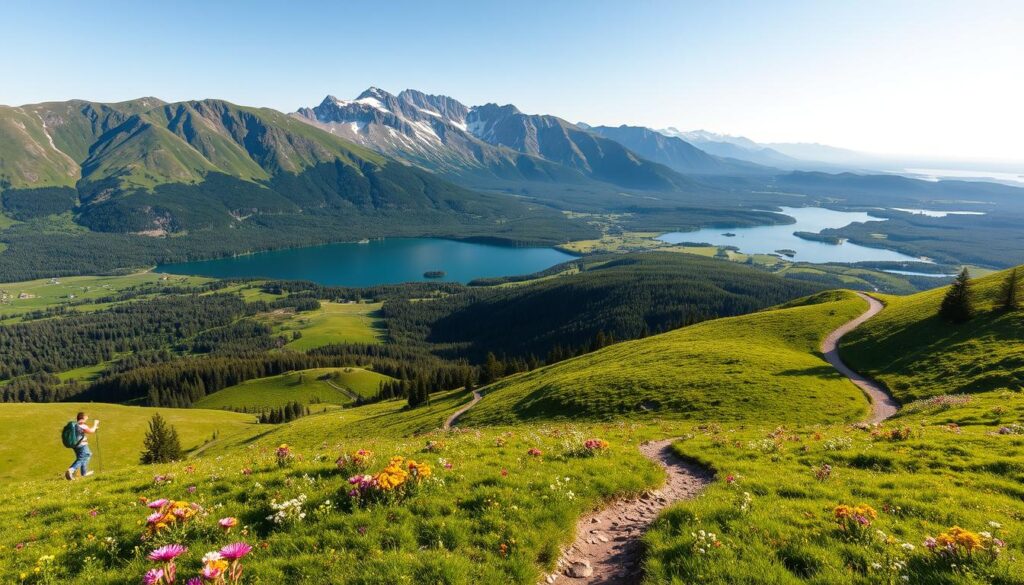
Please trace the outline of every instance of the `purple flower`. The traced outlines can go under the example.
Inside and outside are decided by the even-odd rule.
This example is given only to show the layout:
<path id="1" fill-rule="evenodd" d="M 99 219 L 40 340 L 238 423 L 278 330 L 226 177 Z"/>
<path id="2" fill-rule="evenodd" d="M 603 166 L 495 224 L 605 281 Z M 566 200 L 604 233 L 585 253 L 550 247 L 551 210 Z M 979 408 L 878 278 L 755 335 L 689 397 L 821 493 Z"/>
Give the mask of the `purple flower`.
<path id="1" fill-rule="evenodd" d="M 152 514 L 147 517 L 147 523 L 152 524 L 159 522 L 163 518 L 163 514 L 158 512 Z"/>
<path id="2" fill-rule="evenodd" d="M 152 509 L 157 509 L 161 508 L 168 503 L 168 499 L 162 498 L 150 502 L 147 506 Z"/>
<path id="3" fill-rule="evenodd" d="M 219 552 L 223 559 L 232 561 L 240 559 L 248 554 L 253 548 L 245 542 L 237 542 L 224 546 Z"/>
<path id="4" fill-rule="evenodd" d="M 202 585 L 202 579 L 199 577 L 191 577 L 186 583 L 186 585 Z"/>
<path id="5" fill-rule="evenodd" d="M 158 568 L 154 568 L 146 572 L 143 578 L 142 583 L 145 585 L 155 585 L 161 582 L 163 578 L 164 574 L 163 570 Z"/>
<path id="6" fill-rule="evenodd" d="M 192 494 L 196 492 L 197 488 L 195 485 L 189 485 L 187 489 L 188 493 Z"/>
<path id="7" fill-rule="evenodd" d="M 185 553 L 188 549 L 184 546 L 179 544 L 170 544 L 158 548 L 151 552 L 148 556 L 149 559 L 156 562 L 168 562 Z"/>

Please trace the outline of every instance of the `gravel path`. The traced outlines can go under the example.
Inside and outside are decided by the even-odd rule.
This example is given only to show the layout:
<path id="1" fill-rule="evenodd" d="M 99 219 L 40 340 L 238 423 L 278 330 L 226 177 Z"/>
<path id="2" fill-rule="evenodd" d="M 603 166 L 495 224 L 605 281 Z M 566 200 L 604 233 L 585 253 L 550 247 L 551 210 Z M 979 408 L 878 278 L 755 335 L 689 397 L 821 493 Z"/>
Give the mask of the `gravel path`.
<path id="1" fill-rule="evenodd" d="M 894 415 L 899 409 L 899 405 L 882 385 L 857 373 L 843 362 L 839 355 L 838 349 L 841 338 L 880 312 L 885 307 L 880 301 L 866 294 L 858 292 L 859 296 L 869 303 L 869 308 L 866 312 L 835 330 L 823 342 L 821 348 L 824 357 L 835 369 L 848 378 L 868 396 L 872 405 L 872 413 L 867 422 L 878 423 Z"/>
<path id="2" fill-rule="evenodd" d="M 450 430 L 457 420 L 457 419 L 474 406 L 481 400 L 482 396 L 480 392 L 474 389 L 473 394 L 473 399 L 467 404 L 455 412 L 446 419 L 442 427 L 442 430 Z"/>
<path id="3" fill-rule="evenodd" d="M 558 572 L 546 576 L 542 583 L 556 583 L 618 585 L 639 583 L 641 578 L 640 563 L 642 559 L 641 537 L 663 508 L 678 501 L 694 498 L 713 478 L 713 473 L 699 466 L 683 460 L 674 453 L 670 445 L 677 439 L 667 439 L 642 445 L 640 451 L 646 457 L 664 467 L 668 477 L 664 486 L 633 499 L 623 499 L 581 519 L 577 527 L 577 537 L 558 562 Z"/>

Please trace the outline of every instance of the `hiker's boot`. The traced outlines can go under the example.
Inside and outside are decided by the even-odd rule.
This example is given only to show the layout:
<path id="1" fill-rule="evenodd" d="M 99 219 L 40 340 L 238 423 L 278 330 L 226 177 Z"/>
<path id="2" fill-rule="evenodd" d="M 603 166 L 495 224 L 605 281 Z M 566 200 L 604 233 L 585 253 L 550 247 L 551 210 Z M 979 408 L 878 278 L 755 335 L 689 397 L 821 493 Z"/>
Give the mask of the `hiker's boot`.
<path id="1" fill-rule="evenodd" d="M 88 471 L 81 476 L 84 477 L 88 477 L 93 475 L 95 473 L 92 471 Z"/>
<path id="2" fill-rule="evenodd" d="M 66 471 L 65 476 L 66 480 L 67 480 L 71 481 L 75 479 L 74 474 L 74 470 L 70 469 Z"/>

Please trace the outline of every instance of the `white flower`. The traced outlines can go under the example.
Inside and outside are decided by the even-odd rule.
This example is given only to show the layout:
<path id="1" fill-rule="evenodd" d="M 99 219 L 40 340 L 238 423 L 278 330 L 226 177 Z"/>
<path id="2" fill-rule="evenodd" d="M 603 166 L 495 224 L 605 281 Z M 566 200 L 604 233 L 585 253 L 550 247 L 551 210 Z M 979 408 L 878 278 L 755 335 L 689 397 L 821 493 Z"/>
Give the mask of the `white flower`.
<path id="1" fill-rule="evenodd" d="M 209 552 L 205 554 L 202 558 L 202 562 L 205 564 L 211 562 L 221 560 L 221 556 L 219 552 L 213 551 L 215 552 Z"/>
<path id="2" fill-rule="evenodd" d="M 988 525 L 992 528 L 995 529 L 999 529 L 1002 527 L 1000 523 L 993 521 L 989 521 Z"/>
<path id="3" fill-rule="evenodd" d="M 871 568 L 874 570 L 880 570 L 882 567 L 883 566 L 879 563 L 876 562 L 871 564 Z"/>
<path id="4" fill-rule="evenodd" d="M 909 543 L 904 543 L 901 545 L 904 550 L 911 551 L 915 550 L 915 546 L 913 544 Z"/>
<path id="5" fill-rule="evenodd" d="M 992 536 L 990 532 L 986 531 L 983 531 L 978 534 L 984 538 L 989 539 L 992 537 L 990 536 Z"/>

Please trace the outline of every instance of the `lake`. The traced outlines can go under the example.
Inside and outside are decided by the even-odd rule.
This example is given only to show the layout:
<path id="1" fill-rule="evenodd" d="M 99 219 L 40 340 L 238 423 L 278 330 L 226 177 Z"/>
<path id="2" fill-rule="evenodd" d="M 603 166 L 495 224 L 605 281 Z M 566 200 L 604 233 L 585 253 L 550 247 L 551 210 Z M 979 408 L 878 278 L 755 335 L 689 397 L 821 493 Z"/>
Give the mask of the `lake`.
<path id="1" fill-rule="evenodd" d="M 792 217 L 796 220 L 795 224 L 730 228 L 705 228 L 691 232 L 674 232 L 661 235 L 658 239 L 673 244 L 685 242 L 704 243 L 721 246 L 736 246 L 741 252 L 771 254 L 779 250 L 792 250 L 796 252 L 791 260 L 815 263 L 837 262 L 846 263 L 873 261 L 918 262 L 923 260 L 890 250 L 861 246 L 845 241 L 838 245 L 806 240 L 793 235 L 797 231 L 817 233 L 826 228 L 841 228 L 855 222 L 882 221 L 886 220 L 869 216 L 866 212 L 846 212 L 814 207 L 792 208 L 783 206 L 781 213 Z"/>
<path id="2" fill-rule="evenodd" d="M 221 259 L 161 265 L 157 267 L 156 272 L 226 278 L 255 277 L 288 280 L 306 280 L 326 285 L 360 286 L 434 280 L 423 277 L 427 271 L 442 271 L 447 274 L 439 280 L 465 283 L 478 278 L 530 274 L 570 260 L 576 257 L 551 248 L 518 248 L 431 238 L 390 238 L 362 243 L 343 243 L 266 252 Z"/>

